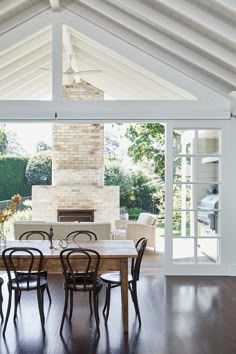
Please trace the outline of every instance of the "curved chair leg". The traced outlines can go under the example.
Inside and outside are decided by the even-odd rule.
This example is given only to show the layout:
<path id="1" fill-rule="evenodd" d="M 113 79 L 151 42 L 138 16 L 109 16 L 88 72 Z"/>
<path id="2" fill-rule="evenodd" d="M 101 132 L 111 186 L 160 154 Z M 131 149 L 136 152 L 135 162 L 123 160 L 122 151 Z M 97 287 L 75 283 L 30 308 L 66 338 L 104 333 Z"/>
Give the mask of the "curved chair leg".
<path id="1" fill-rule="evenodd" d="M 51 303 L 52 302 L 50 293 L 49 288 L 47 283 L 46 288 L 47 293 L 49 300 L 50 305 Z"/>
<path id="2" fill-rule="evenodd" d="M 98 336 L 100 336 L 100 330 L 99 325 L 100 319 L 99 321 L 98 305 L 98 293 L 95 289 L 93 292 L 93 303 L 94 313 L 95 317 L 96 325 Z"/>
<path id="3" fill-rule="evenodd" d="M 38 305 L 40 317 L 42 329 L 43 331 L 44 336 L 45 334 L 45 329 L 44 325 L 45 321 L 43 307 L 43 290 L 41 293 L 40 289 L 37 289 L 37 293 Z"/>
<path id="4" fill-rule="evenodd" d="M 22 292 L 20 292 L 16 290 L 15 289 L 14 299 L 15 297 L 14 310 L 14 316 L 13 318 L 15 322 L 17 315 L 17 309 L 20 299 L 20 293 Z"/>
<path id="5" fill-rule="evenodd" d="M 137 283 L 135 282 L 132 283 L 132 288 L 131 292 L 133 301 L 134 303 L 135 310 L 138 317 L 139 323 L 141 326 L 141 319 L 139 307 L 138 303 L 137 290 Z"/>
<path id="6" fill-rule="evenodd" d="M 92 300 L 92 295 L 90 290 L 89 292 L 89 302 L 91 315 L 93 313 Z"/>
<path id="7" fill-rule="evenodd" d="M 106 288 L 105 303 L 104 301 L 103 314 L 105 318 L 105 316 L 107 305 L 107 297 L 108 297 L 107 293 L 108 289 L 107 291 L 108 284 L 106 287 Z"/>
<path id="8" fill-rule="evenodd" d="M 108 284 L 106 290 L 106 294 L 105 303 L 104 307 L 103 312 L 105 319 L 105 325 L 107 325 L 108 318 L 109 314 L 110 306 L 110 298 L 111 290 L 111 286 L 112 285 Z"/>
<path id="9" fill-rule="evenodd" d="M 60 329 L 60 335 L 62 335 L 62 332 L 65 318 L 67 310 L 68 304 L 68 289 L 65 289 L 65 299 L 63 312 L 61 324 Z"/>
<path id="10" fill-rule="evenodd" d="M 8 288 L 9 293 L 8 304 L 7 310 L 6 317 L 3 330 L 3 336 L 5 336 L 6 329 L 10 313 L 11 308 L 12 294 L 12 289 L 10 288 Z"/>
<path id="11" fill-rule="evenodd" d="M 0 278 L 1 282 L 0 283 L 0 314 L 2 322 L 3 322 L 4 319 L 2 307 L 3 301 L 2 289 L 3 281 L 3 280 L 4 279 Z"/>
<path id="12" fill-rule="evenodd" d="M 73 310 L 73 292 L 74 291 L 70 290 L 70 312 L 69 319 L 71 322 Z"/>

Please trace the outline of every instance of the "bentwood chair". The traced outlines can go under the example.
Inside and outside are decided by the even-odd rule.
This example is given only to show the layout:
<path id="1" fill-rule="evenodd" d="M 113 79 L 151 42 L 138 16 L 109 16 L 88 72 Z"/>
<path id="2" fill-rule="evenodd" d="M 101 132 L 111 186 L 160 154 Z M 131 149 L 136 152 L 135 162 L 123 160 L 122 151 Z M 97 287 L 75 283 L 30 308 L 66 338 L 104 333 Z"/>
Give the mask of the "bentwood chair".
<path id="1" fill-rule="evenodd" d="M 2 286 L 4 282 L 3 278 L 0 277 L 0 312 L 1 320 L 3 321 L 4 318 L 3 313 L 2 306 L 3 302 L 2 287 Z"/>
<path id="2" fill-rule="evenodd" d="M 78 231 L 73 231 L 69 233 L 66 237 L 66 240 L 69 242 L 75 242 L 76 240 L 85 241 L 89 240 L 87 241 L 97 240 L 97 236 L 94 232 L 86 230 L 76 230 Z"/>
<path id="3" fill-rule="evenodd" d="M 99 253 L 94 250 L 90 249 L 78 248 L 71 248 L 63 250 L 60 254 L 60 258 L 63 270 L 64 278 L 64 283 L 65 297 L 64 306 L 61 324 L 60 329 L 60 333 L 62 336 L 63 327 L 68 305 L 68 298 L 70 294 L 70 307 L 69 322 L 72 318 L 73 308 L 73 292 L 89 292 L 89 294 L 92 294 L 93 300 L 93 305 L 95 317 L 96 327 L 98 336 L 100 336 L 99 322 L 98 303 L 98 296 L 100 291 L 102 287 L 102 281 L 97 277 L 97 273 L 99 268 L 100 261 L 100 257 Z M 82 258 L 78 262 L 78 257 Z"/>
<path id="4" fill-rule="evenodd" d="M 139 279 L 141 263 L 144 252 L 147 244 L 148 238 L 144 237 L 137 241 L 136 246 L 137 252 L 138 250 L 138 255 L 136 259 L 132 259 L 131 266 L 131 272 L 128 276 L 128 288 L 131 294 L 134 305 L 135 310 L 138 317 L 139 323 L 141 326 L 141 319 L 139 307 L 138 303 L 137 290 L 137 283 Z M 105 302 L 103 310 L 103 314 L 105 319 L 105 325 L 107 325 L 110 307 L 110 299 L 111 289 L 120 286 L 121 284 L 120 272 L 115 272 L 111 273 L 105 273 L 100 276 L 100 278 L 106 285 L 106 293 Z"/>
<path id="5" fill-rule="evenodd" d="M 39 239 L 45 240 L 49 240 L 50 238 L 50 236 L 48 232 L 44 231 L 27 231 L 20 235 L 19 240 L 41 240 Z M 48 284 L 47 282 L 46 289 L 50 304 L 52 302 L 50 293 Z M 48 276 L 48 272 L 43 270 L 41 272 L 41 276 L 46 278 L 46 280 Z"/>
<path id="6" fill-rule="evenodd" d="M 43 256 L 42 252 L 39 249 L 31 247 L 12 247 L 4 250 L 2 254 L 3 261 L 7 272 L 8 279 L 8 283 L 7 283 L 9 295 L 5 322 L 4 325 L 3 333 L 4 337 L 11 309 L 12 297 L 12 293 L 14 290 L 15 297 L 14 320 L 16 320 L 17 312 L 17 308 L 19 301 L 19 294 L 24 291 L 36 291 L 37 293 L 38 305 L 42 329 L 45 336 L 45 330 L 44 326 L 45 320 L 43 308 L 43 303 L 44 291 L 47 285 L 47 279 L 41 275 Z M 19 260 L 19 256 L 20 257 L 24 258 L 24 272 L 21 272 Z"/>

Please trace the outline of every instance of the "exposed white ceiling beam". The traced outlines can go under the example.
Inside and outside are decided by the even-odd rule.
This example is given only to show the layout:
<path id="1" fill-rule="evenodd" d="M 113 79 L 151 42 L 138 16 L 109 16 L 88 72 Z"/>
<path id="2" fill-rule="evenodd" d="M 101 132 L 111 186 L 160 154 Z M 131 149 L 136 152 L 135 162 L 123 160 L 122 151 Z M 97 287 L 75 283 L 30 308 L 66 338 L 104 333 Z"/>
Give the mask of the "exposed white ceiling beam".
<path id="1" fill-rule="evenodd" d="M 14 101 L 0 101 L 0 120 L 5 122 L 10 121 L 44 120 L 55 121 L 55 112 L 57 112 L 58 117 L 57 121 L 68 121 L 73 120 L 83 122 L 87 122 L 91 121 L 95 122 L 116 121 L 135 121 L 139 120 L 156 121 L 172 119 L 210 119 L 229 119 L 230 105 L 226 106 L 221 111 L 222 105 L 209 105 L 209 102 L 190 101 L 186 102 L 178 101 L 117 101 L 78 101 L 62 101 L 56 104 L 54 102 L 42 101 Z"/>
<path id="2" fill-rule="evenodd" d="M 206 74 L 201 74 L 196 69 L 190 68 L 185 63 L 162 51 L 154 47 L 150 43 L 112 23 L 102 17 L 96 16 L 85 7 L 70 3 L 69 6 L 70 12 L 65 11 L 64 16 L 66 24 L 74 28 L 78 31 L 116 52 L 130 60 L 158 75 L 161 73 L 162 77 L 198 97 L 203 99 L 207 97 L 207 99 L 219 100 L 224 99 L 222 94 L 226 94 L 233 89 L 221 85 L 218 81 L 212 78 L 206 78 Z"/>
<path id="3" fill-rule="evenodd" d="M 49 2 L 53 11 L 60 11 L 60 0 L 49 0 Z"/>
<path id="4" fill-rule="evenodd" d="M 28 98 L 32 95 L 36 95 L 37 99 L 40 100 L 40 92 L 42 89 L 45 93 L 45 88 L 47 88 L 47 91 L 50 93 L 52 98 L 52 91 L 49 89 L 52 87 L 51 84 L 51 80 L 50 78 L 46 78 L 36 83 L 35 82 L 33 86 L 27 85 L 17 96 L 17 98 L 15 98 L 15 92 L 14 95 L 14 99 L 21 100 L 28 100 Z"/>
<path id="5" fill-rule="evenodd" d="M 18 95 L 22 93 L 25 89 L 26 88 L 37 86 L 38 83 L 45 82 L 46 79 L 51 81 L 52 83 L 52 79 L 50 73 L 43 71 L 39 70 L 37 71 L 31 72 L 31 73 L 18 80 L 7 87 L 7 91 L 5 87 L 4 89 L 0 88 L 0 99 L 3 100 L 7 100 L 11 97 L 15 98 L 13 99 L 18 99 Z"/>
<path id="6" fill-rule="evenodd" d="M 214 28 L 215 35 L 232 41 L 232 34 L 234 34 L 236 29 L 229 21 L 227 21 L 222 17 L 220 18 L 214 15 L 214 13 L 209 11 L 205 11 L 199 6 L 199 2 L 194 0 L 193 2 L 189 1 L 181 0 L 175 1 L 177 0 L 154 0 L 154 9 L 158 11 L 159 4 L 162 4 L 162 9 L 166 8 L 168 10 L 169 8 L 170 15 L 176 15 L 178 14 L 182 16 L 185 21 L 191 21 L 191 23 L 195 24 L 204 28 L 210 33 L 212 33 Z M 217 3 L 214 5 L 217 6 Z"/>
<path id="7" fill-rule="evenodd" d="M 32 38 L 27 39 L 19 45 L 12 47 L 11 47 L 4 51 L 0 51 L 0 69 L 5 66 L 16 61 L 20 58 L 25 56 L 29 54 L 33 51 L 41 47 L 46 44 L 51 42 L 51 33 L 48 29 L 41 32 L 37 32 L 37 35 L 32 36 Z"/>
<path id="8" fill-rule="evenodd" d="M 177 41 L 181 41 L 183 45 L 187 45 L 197 50 L 201 50 L 204 56 L 204 52 L 207 54 L 215 57 L 229 65 L 235 61 L 235 53 L 232 52 L 232 46 L 235 50 L 236 38 L 231 37 L 232 42 L 229 49 L 226 45 L 226 41 L 213 41 L 209 36 L 209 32 L 204 32 L 204 29 L 193 27 L 183 21 L 182 22 L 173 16 L 166 15 L 161 12 L 153 11 L 153 9 L 137 0 L 132 0 L 128 1 L 122 0 L 116 0 L 115 6 L 119 5 L 124 10 L 128 11 L 129 15 L 137 17 L 137 19 L 146 24 L 153 26 L 158 30 L 166 32 L 166 34 L 174 37 Z"/>
<path id="9" fill-rule="evenodd" d="M 31 34 L 39 31 L 51 24 L 50 19 L 51 18 L 46 15 L 50 15 L 50 10 L 49 12 L 45 11 L 43 15 L 32 18 L 10 30 L 2 34 L 1 35 L 1 50 L 7 49 L 12 46 L 19 44 L 21 41 L 25 41 L 26 38 Z"/>
<path id="10" fill-rule="evenodd" d="M 49 44 L 44 45 L 28 54 L 16 60 L 16 62 L 11 63 L 8 65 L 6 64 L 4 68 L 0 70 L 0 78 L 1 80 L 15 72 L 21 69 L 25 68 L 32 63 L 37 62 L 37 60 L 41 57 L 46 55 L 47 54 L 52 52 L 52 48 L 51 43 L 47 43 Z M 38 69 L 40 67 L 35 66 L 35 69 Z"/>
<path id="11" fill-rule="evenodd" d="M 75 46 L 79 45 L 78 46 L 85 51 L 89 53 L 103 62 L 106 68 L 106 64 L 115 68 L 113 69 L 118 69 L 126 76 L 132 75 L 136 81 L 137 79 L 142 86 L 143 81 L 158 92 L 168 96 L 179 98 L 194 99 L 194 97 L 188 93 L 170 83 L 165 81 L 157 76 L 154 75 L 150 72 L 138 66 L 134 63 L 128 61 L 118 56 L 119 60 L 115 57 L 115 53 L 109 53 L 105 48 L 103 52 L 101 47 L 94 47 L 85 40 L 85 41 L 80 38 L 77 42 L 77 38 L 73 37 L 73 42 Z M 96 67 L 96 59 L 95 60 L 95 69 Z M 80 64 L 80 58 L 79 61 Z"/>
<path id="12" fill-rule="evenodd" d="M 53 23 L 52 32 L 52 70 L 53 68 L 52 75 L 52 88 L 53 86 L 52 98 L 54 102 L 62 101 L 63 100 L 62 89 L 62 66 L 63 68 L 62 61 L 63 46 L 62 42 L 63 38 L 62 37 L 62 24 L 60 23 Z"/>
<path id="13" fill-rule="evenodd" d="M 8 87 L 10 83 L 15 83 L 19 80 L 24 79 L 25 76 L 30 73 L 34 73 L 39 67 L 43 67 L 47 65 L 47 64 L 51 62 L 52 58 L 51 52 L 47 53 L 44 53 L 36 60 L 26 64 L 23 68 L 16 70 L 8 76 L 3 79 L 1 79 L 1 72 L 0 75 L 0 85 L 1 89 Z"/>
<path id="14" fill-rule="evenodd" d="M 196 98 L 189 93 L 176 86 L 171 82 L 165 80 L 159 76 L 154 74 L 148 70 L 140 66 L 136 65 L 136 63 L 132 61 L 128 60 L 124 57 L 99 44 L 98 42 L 95 42 L 70 28 L 70 32 L 72 35 L 72 39 L 73 45 L 79 46 L 79 47 L 92 54 L 99 57 L 105 63 L 107 62 L 122 70 L 135 72 L 135 77 L 139 78 L 141 75 L 143 81 L 143 77 L 148 78 L 152 81 L 156 88 L 158 87 L 167 94 L 168 92 L 174 95 L 181 96 L 187 99 L 192 99 Z M 79 38 L 79 41 L 76 39 Z"/>
<path id="15" fill-rule="evenodd" d="M 36 18 L 38 14 L 39 16 L 44 11 L 50 8 L 50 6 L 48 2 L 48 0 L 43 0 L 39 1 L 37 0 L 36 4 L 32 6 L 32 4 L 31 0 L 28 0 L 29 4 L 25 7 L 23 12 L 19 12 L 18 14 L 16 10 L 15 9 L 14 14 L 10 13 L 4 11 L 4 8 L 2 8 L 2 13 L 0 16 L 0 34 L 6 33 L 7 32 L 13 29 L 28 20 L 35 17 Z M 5 0 L 9 3 L 13 1 Z M 15 0 L 15 1 L 19 3 L 19 0 Z"/>
<path id="16" fill-rule="evenodd" d="M 146 84 L 144 76 L 142 81 L 134 77 L 136 76 L 129 73 L 131 72 L 121 70 L 117 68 L 113 65 L 108 62 L 104 65 L 104 62 L 99 59 L 98 56 L 94 56 L 90 54 L 85 52 L 80 48 L 79 62 L 85 63 L 91 67 L 92 67 L 93 63 L 97 66 L 95 67 L 103 70 L 105 67 L 105 71 L 104 75 L 108 75 L 108 77 L 112 77 L 114 81 L 114 84 L 122 88 L 123 86 L 124 92 L 128 88 L 133 91 L 135 97 L 135 93 L 141 93 L 145 91 L 147 96 L 154 99 L 171 99 L 169 97 L 157 90 L 157 91 L 153 88 Z M 102 74 L 97 74 L 100 75 Z"/>
<path id="17" fill-rule="evenodd" d="M 137 34 L 144 39 L 152 42 L 159 50 L 163 50 L 171 55 L 174 47 L 174 54 L 173 56 L 180 60 L 184 60 L 184 62 L 201 70 L 206 70 L 214 76 L 222 79 L 222 82 L 229 83 L 236 86 L 236 73 L 235 75 L 231 73 L 224 67 L 224 63 L 219 61 L 219 65 L 217 64 L 218 58 L 212 56 L 208 53 L 209 58 L 199 51 L 199 49 L 195 52 L 191 46 L 183 45 L 178 39 L 167 35 L 163 32 L 160 32 L 154 29 L 145 23 L 142 23 L 138 20 L 124 13 L 123 14 L 115 8 L 106 3 L 97 2 L 96 0 L 86 0 L 87 4 L 93 7 L 96 11 L 100 11 L 102 14 L 124 26 L 131 32 Z M 85 1 L 81 0 L 81 3 Z"/>

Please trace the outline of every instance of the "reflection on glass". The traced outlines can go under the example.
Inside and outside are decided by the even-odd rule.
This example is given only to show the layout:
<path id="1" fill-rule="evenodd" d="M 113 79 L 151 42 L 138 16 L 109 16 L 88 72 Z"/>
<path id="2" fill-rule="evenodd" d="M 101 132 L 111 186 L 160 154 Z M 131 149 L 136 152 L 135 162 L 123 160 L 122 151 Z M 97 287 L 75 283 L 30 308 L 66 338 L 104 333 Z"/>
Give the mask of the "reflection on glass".
<path id="1" fill-rule="evenodd" d="M 217 239 L 212 238 L 208 239 L 205 239 L 201 238 L 203 239 L 198 239 L 198 252 L 197 259 L 198 263 L 214 263 L 219 262 L 219 240 Z"/>
<path id="2" fill-rule="evenodd" d="M 200 154 L 218 154 L 220 153 L 219 148 L 220 134 L 221 130 L 207 129 L 205 130 L 198 130 L 198 140 L 197 153 Z"/>
<path id="3" fill-rule="evenodd" d="M 190 157 L 176 157 L 174 160 L 173 164 L 174 174 L 173 179 L 174 177 L 174 182 L 178 181 L 185 182 L 191 182 L 192 180 L 192 158 Z"/>
<path id="4" fill-rule="evenodd" d="M 194 261 L 194 241 L 193 239 L 185 238 L 173 238 L 173 262 L 176 263 L 193 263 Z"/>
<path id="5" fill-rule="evenodd" d="M 203 184 L 198 184 L 197 189 L 197 201 L 198 209 L 219 209 L 219 185 L 217 184 L 207 184 L 201 183 Z"/>
<path id="6" fill-rule="evenodd" d="M 205 210 L 203 209 L 198 211 L 197 222 L 198 220 L 198 237 L 215 237 L 219 235 L 219 220 L 220 212 L 215 210 Z"/>
<path id="7" fill-rule="evenodd" d="M 173 137 L 173 153 L 176 154 L 193 154 L 194 152 L 195 134 L 195 130 L 174 130 Z"/>
<path id="8" fill-rule="evenodd" d="M 173 211 L 172 225 L 173 231 L 173 237 L 178 237 L 195 236 L 194 225 L 194 211 Z"/>
<path id="9" fill-rule="evenodd" d="M 198 182 L 211 182 L 211 183 L 215 182 L 215 183 L 219 182 L 219 167 L 218 158 L 212 158 L 211 156 L 207 156 L 207 157 L 197 159 L 197 178 Z"/>
<path id="10" fill-rule="evenodd" d="M 192 209 L 193 207 L 193 185 L 191 184 L 177 184 L 173 185 L 173 208 L 176 209 Z"/>

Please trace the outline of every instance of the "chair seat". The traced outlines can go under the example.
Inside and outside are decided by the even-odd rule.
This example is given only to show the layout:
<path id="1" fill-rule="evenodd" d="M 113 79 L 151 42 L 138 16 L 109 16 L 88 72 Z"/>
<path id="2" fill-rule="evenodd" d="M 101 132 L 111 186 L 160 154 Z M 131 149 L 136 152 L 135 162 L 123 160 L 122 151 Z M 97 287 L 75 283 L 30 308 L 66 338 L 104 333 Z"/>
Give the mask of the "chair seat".
<path id="1" fill-rule="evenodd" d="M 110 273 L 105 273 L 100 276 L 100 279 L 104 282 L 108 283 L 119 284 L 121 283 L 120 272 L 112 272 Z M 128 274 L 128 282 L 132 282 L 133 280 L 133 278 L 131 274 Z"/>
<path id="2" fill-rule="evenodd" d="M 72 279 L 67 285 L 69 290 L 70 289 L 76 291 L 89 291 L 94 289 L 94 285 L 93 281 L 89 282 L 88 281 L 84 287 L 84 281 L 81 277 L 80 279 L 77 278 L 74 283 Z M 96 279 L 95 287 L 100 290 L 102 287 L 102 282 L 100 279 Z M 63 283 L 64 287 L 65 287 L 65 282 Z"/>
<path id="3" fill-rule="evenodd" d="M 32 275 L 29 277 L 28 278 L 27 274 L 23 274 L 19 277 L 18 281 L 18 283 L 16 279 L 12 279 L 12 289 L 17 289 L 22 291 L 30 289 L 30 290 L 37 289 L 37 277 L 36 275 Z M 47 279 L 44 277 L 40 277 L 40 287 L 41 287 L 47 284 Z"/>
<path id="4" fill-rule="evenodd" d="M 68 289 L 69 289 L 77 291 L 88 291 L 93 289 L 94 287 L 94 276 L 95 276 L 94 272 L 88 272 L 86 278 L 86 285 L 84 288 L 85 277 L 85 273 L 83 272 L 74 273 L 72 278 L 72 275 L 69 271 L 67 274 L 68 278 L 68 282 L 67 285 Z M 102 287 L 102 282 L 100 279 L 96 279 L 95 287 L 99 289 L 100 288 Z M 65 281 L 63 285 L 65 286 Z"/>

